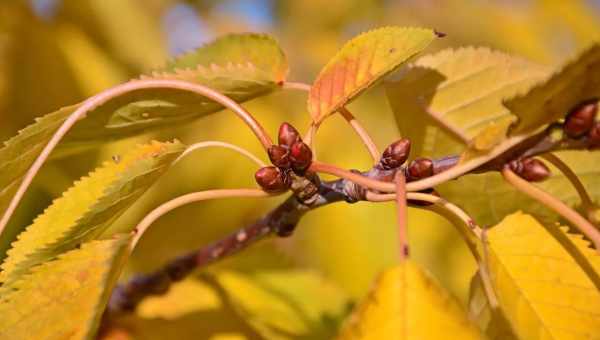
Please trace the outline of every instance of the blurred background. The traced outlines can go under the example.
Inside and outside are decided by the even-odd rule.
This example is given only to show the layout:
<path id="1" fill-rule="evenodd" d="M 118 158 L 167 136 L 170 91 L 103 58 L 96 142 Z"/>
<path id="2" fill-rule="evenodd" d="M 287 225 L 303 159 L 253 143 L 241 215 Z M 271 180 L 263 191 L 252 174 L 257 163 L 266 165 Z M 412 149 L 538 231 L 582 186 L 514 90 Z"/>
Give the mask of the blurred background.
<path id="1" fill-rule="evenodd" d="M 371 28 L 387 25 L 432 27 L 447 34 L 446 38 L 433 44 L 428 53 L 451 46 L 482 45 L 521 55 L 540 63 L 553 65 L 564 60 L 600 36 L 600 1 L 565 0 L 327 0 L 278 1 L 270 0 L 179 1 L 175 0 L 5 0 L 0 3 L 0 138 L 6 140 L 37 117 L 81 100 L 109 87 L 126 81 L 163 64 L 168 58 L 193 49 L 224 33 L 248 31 L 265 32 L 277 37 L 291 64 L 290 80 L 311 83 L 320 69 L 348 39 Z M 365 295 L 377 273 L 396 262 L 397 247 L 393 205 L 360 203 L 352 205 L 340 203 L 308 213 L 292 238 L 264 242 L 213 267 L 212 271 L 235 269 L 247 273 L 296 269 L 317 271 L 351 302 Z M 210 139 L 227 141 L 247 148 L 265 159 L 260 146 L 248 129 L 233 115 L 222 111 L 183 127 L 135 137 L 48 164 L 38 178 L 12 223 L 25 226 L 76 179 L 111 157 L 135 144 L 153 139 L 166 140 L 176 138 L 186 143 Z M 177 255 L 211 241 L 256 219 L 283 199 L 265 200 L 232 200 L 204 203 L 182 208 L 161 219 L 144 237 L 129 263 L 126 274 L 152 270 Z M 255 166 L 229 151 L 207 150 L 194 154 L 171 170 L 120 219 L 111 232 L 128 228 L 159 203 L 184 193 L 211 188 L 253 187 Z M 439 281 L 464 303 L 467 299 L 469 280 L 476 266 L 454 229 L 442 219 L 427 212 L 411 209 L 409 230 L 413 258 L 428 268 Z M 315 140 L 319 159 L 347 168 L 366 169 L 371 165 L 367 152 L 342 119 L 334 117 L 324 124 Z M 304 130 L 309 124 L 305 93 L 281 91 L 244 104 L 274 136 L 281 121 L 287 121 Z M 351 110 L 372 134 L 381 149 L 400 137 L 383 90 L 376 87 L 350 105 Z M 243 338 L 255 336 L 242 321 L 218 323 L 233 318 L 223 309 L 210 325 L 190 322 L 189 327 L 200 327 L 207 338 L 230 334 Z M 150 312 L 151 317 L 169 317 Z"/>

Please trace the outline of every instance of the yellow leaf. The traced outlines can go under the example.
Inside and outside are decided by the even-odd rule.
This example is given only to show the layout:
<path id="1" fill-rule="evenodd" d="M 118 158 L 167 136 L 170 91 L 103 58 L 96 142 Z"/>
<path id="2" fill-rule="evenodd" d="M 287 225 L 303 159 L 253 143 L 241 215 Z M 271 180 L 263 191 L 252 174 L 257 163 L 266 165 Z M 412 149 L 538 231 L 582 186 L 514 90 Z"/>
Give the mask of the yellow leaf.
<path id="1" fill-rule="evenodd" d="M 412 57 L 427 47 L 436 36 L 435 32 L 429 29 L 415 28 L 386 27 L 364 33 L 348 42 L 328 63 L 321 71 L 312 85 L 308 101 L 308 108 L 314 122 L 318 124 L 341 107 L 356 97 L 386 75 L 401 66 Z"/>
<path id="2" fill-rule="evenodd" d="M 9 286 L 1 287 L 0 308 L 0 339 L 93 339 L 113 286 L 128 255 L 130 237 L 122 235 L 110 240 L 92 241 L 83 245 L 80 249 L 72 250 L 59 256 L 56 260 L 45 263 L 33 269 L 31 273 Z"/>
<path id="3" fill-rule="evenodd" d="M 502 100 L 528 88 L 547 74 L 547 70 L 526 60 L 486 48 L 470 47 L 454 50 L 450 49 L 423 57 L 411 64 L 406 72 L 386 84 L 387 94 L 402 132 L 417 121 L 425 119 L 433 125 L 438 125 L 457 140 L 478 150 L 488 150 L 500 142 L 506 134 L 506 129 L 516 118 L 502 105 Z"/>
<path id="4" fill-rule="evenodd" d="M 33 266 L 46 261 L 86 241 L 96 238 L 105 230 L 160 177 L 184 148 L 180 142 L 168 143 L 152 142 L 154 143 L 139 146 L 125 155 L 117 157 L 78 181 L 40 215 L 18 236 L 1 267 L 0 282 L 10 282 L 15 280 Z"/>
<path id="5" fill-rule="evenodd" d="M 502 312 L 520 339 L 571 339 L 596 338 L 600 332 L 600 294 L 597 288 L 577 262 L 546 230 L 543 226 L 532 217 L 519 212 L 508 216 L 503 221 L 488 232 L 489 248 L 488 266 L 492 283 Z"/>
<path id="6" fill-rule="evenodd" d="M 563 117 L 574 107 L 582 101 L 600 97 L 600 44 L 594 44 L 565 66 L 544 81 L 540 82 L 526 92 L 506 101 L 505 106 L 518 117 L 518 121 L 510 131 L 511 135 L 525 133 L 558 120 Z"/>
<path id="7" fill-rule="evenodd" d="M 410 260 L 384 272 L 378 279 L 372 292 L 358 307 L 342 329 L 338 339 L 342 340 L 359 339 L 408 339 L 444 339 L 450 336 L 456 339 L 480 339 L 480 334 L 476 327 L 470 323 L 460 305 L 426 273 Z"/>

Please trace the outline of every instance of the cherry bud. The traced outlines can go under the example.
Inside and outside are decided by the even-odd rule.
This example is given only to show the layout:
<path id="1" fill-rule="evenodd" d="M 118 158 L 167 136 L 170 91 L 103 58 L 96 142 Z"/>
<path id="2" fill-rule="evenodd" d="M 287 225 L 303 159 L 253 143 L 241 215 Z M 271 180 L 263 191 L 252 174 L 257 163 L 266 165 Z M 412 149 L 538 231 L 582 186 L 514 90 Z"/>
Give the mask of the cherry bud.
<path id="1" fill-rule="evenodd" d="M 544 180 L 548 178 L 551 173 L 547 166 L 539 160 L 534 158 L 527 158 L 513 161 L 509 163 L 510 168 L 518 175 L 522 178 L 528 181 L 533 182 L 539 182 Z"/>
<path id="2" fill-rule="evenodd" d="M 279 145 L 291 148 L 292 145 L 297 142 L 300 142 L 301 140 L 300 134 L 298 132 L 293 126 L 286 122 L 285 122 L 280 125 L 278 137 Z"/>
<path id="3" fill-rule="evenodd" d="M 591 148 L 595 148 L 600 147 L 600 122 L 595 122 L 594 125 L 588 134 L 589 141 L 590 145 Z"/>
<path id="4" fill-rule="evenodd" d="M 591 102 L 588 101 L 581 104 L 574 108 L 567 116 L 564 123 L 564 130 L 567 135 L 572 138 L 578 138 L 584 135 L 590 131 L 594 124 L 594 120 L 598 110 L 597 101 Z"/>
<path id="5" fill-rule="evenodd" d="M 387 170 L 394 169 L 400 166 L 405 163 L 409 155 L 410 151 L 411 144 L 410 140 L 406 139 L 400 139 L 386 148 L 383 153 L 379 164 L 383 169 Z"/>
<path id="6" fill-rule="evenodd" d="M 290 157 L 292 168 L 297 171 L 303 171 L 311 165 L 312 159 L 312 152 L 309 146 L 302 142 L 297 142 L 292 145 L 290 152 Z"/>
<path id="7" fill-rule="evenodd" d="M 414 181 L 432 176 L 433 174 L 433 163 L 430 159 L 424 158 L 417 158 L 410 163 L 407 170 L 407 181 Z"/>
<path id="8" fill-rule="evenodd" d="M 255 175 L 255 180 L 263 190 L 270 192 L 276 192 L 285 190 L 286 188 L 283 177 L 279 169 L 273 166 L 269 166 L 258 169 Z"/>
<path id="9" fill-rule="evenodd" d="M 271 161 L 274 166 L 281 168 L 288 168 L 292 165 L 289 157 L 290 153 L 289 149 L 285 147 L 276 145 L 272 145 L 268 150 L 268 154 Z"/>

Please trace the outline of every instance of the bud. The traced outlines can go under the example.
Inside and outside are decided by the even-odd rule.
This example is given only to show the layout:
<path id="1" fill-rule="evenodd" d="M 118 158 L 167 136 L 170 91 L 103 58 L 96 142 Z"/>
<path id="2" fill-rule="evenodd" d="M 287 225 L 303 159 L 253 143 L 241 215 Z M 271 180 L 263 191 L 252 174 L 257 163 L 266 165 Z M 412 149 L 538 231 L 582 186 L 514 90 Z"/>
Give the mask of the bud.
<path id="1" fill-rule="evenodd" d="M 272 145 L 268 150 L 268 154 L 271 161 L 274 166 L 281 168 L 287 168 L 291 167 L 291 162 L 289 156 L 290 152 L 288 148 L 281 146 L 276 145 Z"/>
<path id="2" fill-rule="evenodd" d="M 526 158 L 524 159 L 516 160 L 509 163 L 509 168 L 522 178 L 528 181 L 533 182 L 540 182 L 548 178 L 551 173 L 547 166 L 542 162 L 534 158 Z"/>
<path id="3" fill-rule="evenodd" d="M 291 146 L 290 155 L 291 164 L 293 169 L 297 171 L 303 171 L 309 167 L 312 161 L 312 151 L 308 145 L 300 141 L 295 143 Z"/>
<path id="4" fill-rule="evenodd" d="M 410 163 L 407 170 L 407 181 L 413 181 L 429 177 L 433 175 L 433 163 L 430 159 L 424 158 L 417 158 Z"/>
<path id="5" fill-rule="evenodd" d="M 280 147 L 281 145 L 290 148 L 294 143 L 302 141 L 300 135 L 296 129 L 293 126 L 286 122 L 285 122 L 280 125 L 278 137 Z"/>
<path id="6" fill-rule="evenodd" d="M 564 130 L 567 135 L 572 138 L 578 138 L 586 134 L 593 126 L 595 117 L 597 113 L 597 101 L 592 102 L 588 101 L 581 104 L 574 108 L 566 117 L 564 124 Z"/>
<path id="7" fill-rule="evenodd" d="M 588 136 L 590 148 L 596 148 L 600 147 L 600 122 L 595 122 L 594 125 L 590 131 L 589 130 Z"/>
<path id="8" fill-rule="evenodd" d="M 409 155 L 411 145 L 410 140 L 406 139 L 400 139 L 386 148 L 383 153 L 379 163 L 381 167 L 385 170 L 395 169 L 405 163 Z"/>
<path id="9" fill-rule="evenodd" d="M 255 179 L 256 181 L 262 189 L 268 192 L 276 192 L 285 190 L 286 188 L 283 177 L 280 172 L 278 168 L 271 166 L 259 168 L 255 174 Z"/>

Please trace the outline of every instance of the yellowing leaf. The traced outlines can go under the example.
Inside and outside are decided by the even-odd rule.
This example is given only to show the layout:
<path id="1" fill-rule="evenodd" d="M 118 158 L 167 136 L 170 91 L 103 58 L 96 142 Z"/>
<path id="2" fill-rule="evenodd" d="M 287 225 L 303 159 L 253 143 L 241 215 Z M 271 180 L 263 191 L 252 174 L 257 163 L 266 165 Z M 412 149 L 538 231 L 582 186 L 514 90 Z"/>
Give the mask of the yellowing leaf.
<path id="1" fill-rule="evenodd" d="M 600 293 L 594 284 L 570 254 L 550 235 L 542 225 L 530 216 L 520 213 L 516 213 L 507 217 L 503 221 L 488 232 L 489 248 L 488 266 L 492 283 L 502 312 L 520 339 L 572 339 L 595 338 L 600 334 Z"/>
<path id="2" fill-rule="evenodd" d="M 379 278 L 372 292 L 361 304 L 347 321 L 338 337 L 339 340 L 360 339 L 443 339 L 449 336 L 458 339 L 480 339 L 479 331 L 470 323 L 460 305 L 426 273 L 410 260 L 384 272 Z"/>
<path id="3" fill-rule="evenodd" d="M 530 131 L 558 120 L 563 117 L 574 107 L 581 102 L 586 100 L 600 97 L 600 44 L 594 44 L 572 61 L 544 81 L 539 83 L 524 94 L 520 95 L 505 102 L 506 107 L 510 109 L 519 119 L 517 123 L 511 131 L 513 135 Z"/>
<path id="4" fill-rule="evenodd" d="M 274 40 L 266 36 L 252 34 L 228 35 L 193 52 L 169 63 L 167 67 L 156 72 L 152 77 L 159 79 L 178 79 L 205 85 L 221 92 L 240 102 L 265 94 L 277 88 L 287 71 L 287 63 L 283 54 Z M 167 127 L 207 115 L 223 109 L 222 105 L 195 94 L 174 89 L 146 89 L 128 93 L 113 99 L 89 112 L 86 118 L 77 123 L 58 147 L 57 153 L 61 154 L 75 152 L 83 148 L 99 144 L 111 139 L 120 139 L 136 133 L 147 132 L 156 127 Z M 69 115 L 77 109 L 78 105 L 72 105 L 42 117 L 5 143 L 4 147 L 0 149 L 0 213 L 5 210 L 21 179 L 52 135 Z M 1 234 L 3 244 L 13 238 L 14 232 Z"/>
<path id="5" fill-rule="evenodd" d="M 393 109 L 401 131 L 409 130 L 412 125 L 425 118 L 429 125 L 438 125 L 457 140 L 478 150 L 489 150 L 505 137 L 507 128 L 516 118 L 503 106 L 502 100 L 528 88 L 546 75 L 546 69 L 525 60 L 485 48 L 468 47 L 455 50 L 450 49 L 420 58 L 394 80 L 386 83 L 387 95 Z"/>
<path id="6" fill-rule="evenodd" d="M 308 109 L 315 123 L 319 123 L 354 98 L 428 46 L 431 41 L 436 37 L 436 33 L 431 29 L 413 28 L 385 27 L 364 33 L 348 42 L 328 63 L 322 70 L 312 85 L 308 101 Z"/>
<path id="7" fill-rule="evenodd" d="M 344 294 L 338 288 L 315 273 L 304 271 L 281 271 L 279 272 L 265 272 L 247 276 L 233 272 L 226 272 L 218 273 L 216 277 L 217 282 L 225 291 L 230 302 L 240 315 L 244 319 L 259 333 L 267 339 L 328 339 L 333 336 L 338 324 L 346 314 L 348 301 Z"/>
<path id="8" fill-rule="evenodd" d="M 83 244 L 81 248 L 72 250 L 59 256 L 56 260 L 48 262 L 34 268 L 31 273 L 7 287 L 1 287 L 0 299 L 0 339 L 93 339 L 112 288 L 128 255 L 130 237 L 122 235 L 111 240 L 93 241 Z"/>
<path id="9" fill-rule="evenodd" d="M 105 162 L 103 166 L 77 182 L 50 206 L 23 232 L 18 236 L 1 267 L 0 282 L 10 282 L 15 280 L 33 266 L 44 262 L 86 241 L 96 238 L 150 187 L 170 165 L 183 150 L 183 146 L 180 142 L 170 143 L 153 143 L 140 146 L 130 152 L 111 161 Z"/>
<path id="10" fill-rule="evenodd" d="M 510 325 L 500 310 L 491 308 L 484 290 L 482 280 L 479 274 L 476 274 L 471 281 L 469 299 L 469 318 L 477 323 L 481 329 L 485 331 L 488 340 L 518 340 Z"/>

